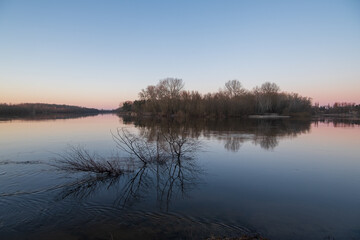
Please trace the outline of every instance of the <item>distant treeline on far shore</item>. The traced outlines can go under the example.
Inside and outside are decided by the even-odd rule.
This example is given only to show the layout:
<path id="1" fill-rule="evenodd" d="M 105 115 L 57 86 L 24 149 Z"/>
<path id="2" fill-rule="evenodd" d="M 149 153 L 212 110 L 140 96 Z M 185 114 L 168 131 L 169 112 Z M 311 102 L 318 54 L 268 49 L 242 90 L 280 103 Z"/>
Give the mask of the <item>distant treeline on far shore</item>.
<path id="1" fill-rule="evenodd" d="M 97 114 L 102 113 L 107 111 L 100 110 L 92 108 L 87 108 L 75 106 L 63 105 L 52 104 L 36 103 L 25 103 L 21 104 L 0 104 L 0 116 L 7 117 L 20 117 L 37 116 L 41 115 L 60 114 Z"/>
<path id="2" fill-rule="evenodd" d="M 350 103 L 344 102 L 338 103 L 340 102 L 336 102 L 332 105 L 329 104 L 325 106 L 320 106 L 319 104 L 315 104 L 315 106 L 313 106 L 313 113 L 317 115 L 339 115 L 356 116 L 360 117 L 360 104 Z"/>
<path id="3" fill-rule="evenodd" d="M 298 115 L 299 116 L 311 116 L 312 110 L 311 98 L 301 96 L 296 93 L 290 93 L 282 92 L 277 84 L 267 82 L 251 90 L 244 89 L 239 81 L 233 80 L 226 82 L 224 88 L 214 93 L 201 94 L 197 91 L 183 91 L 184 83 L 181 79 L 172 78 L 168 78 L 160 81 L 157 85 L 152 85 L 148 86 L 139 93 L 140 99 L 132 102 L 130 101 L 125 102 L 120 109 L 121 113 L 130 112 L 137 115 L 181 116 L 190 117 L 220 117 L 245 116 L 259 114 Z"/>

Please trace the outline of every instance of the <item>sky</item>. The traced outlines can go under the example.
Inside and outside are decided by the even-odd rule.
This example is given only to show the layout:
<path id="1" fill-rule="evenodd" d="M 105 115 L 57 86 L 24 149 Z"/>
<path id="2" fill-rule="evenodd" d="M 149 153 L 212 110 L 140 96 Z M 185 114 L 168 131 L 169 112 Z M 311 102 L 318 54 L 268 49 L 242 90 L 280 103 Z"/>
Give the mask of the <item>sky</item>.
<path id="1" fill-rule="evenodd" d="M 122 101 L 138 99 L 138 93 L 147 86 L 157 84 L 159 80 L 169 77 L 181 78 L 185 83 L 185 90 L 197 90 L 202 93 L 218 91 L 227 80 L 237 79 L 249 90 L 266 82 L 275 82 L 285 92 L 295 92 L 311 98 L 322 105 L 337 102 L 354 102 L 360 105 L 360 0 L 301 0 L 297 1 L 223 0 L 183 0 L 145 1 L 131 0 L 125 1 L 57 0 L 0 0 L 0 103 L 42 102 L 75 105 L 105 109 L 117 108 Z"/>

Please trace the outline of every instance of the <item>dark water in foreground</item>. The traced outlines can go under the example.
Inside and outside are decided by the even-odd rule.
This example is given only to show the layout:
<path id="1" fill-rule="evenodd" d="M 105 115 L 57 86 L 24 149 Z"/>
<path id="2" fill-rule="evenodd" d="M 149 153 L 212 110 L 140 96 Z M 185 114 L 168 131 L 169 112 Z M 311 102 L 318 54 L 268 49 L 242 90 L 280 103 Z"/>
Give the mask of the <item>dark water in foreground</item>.
<path id="1" fill-rule="evenodd" d="M 360 124 L 353 123 L 282 120 L 232 120 L 217 122 L 194 121 L 185 123 L 124 120 L 114 115 L 104 115 L 73 119 L 30 121 L 17 120 L 0 122 L 0 239 L 205 239 L 211 236 L 261 235 L 270 239 L 360 239 Z M 196 143 L 196 148 L 188 152 L 189 161 L 159 165 L 151 164 L 145 167 L 137 164 L 129 165 L 134 171 L 117 177 L 107 177 L 94 174 L 59 171 L 52 165 L 74 145 L 104 158 L 126 158 L 127 154 L 117 148 L 111 133 L 123 127 L 150 143 L 158 140 L 158 133 L 170 133 L 174 136 L 179 136 L 190 145 Z"/>

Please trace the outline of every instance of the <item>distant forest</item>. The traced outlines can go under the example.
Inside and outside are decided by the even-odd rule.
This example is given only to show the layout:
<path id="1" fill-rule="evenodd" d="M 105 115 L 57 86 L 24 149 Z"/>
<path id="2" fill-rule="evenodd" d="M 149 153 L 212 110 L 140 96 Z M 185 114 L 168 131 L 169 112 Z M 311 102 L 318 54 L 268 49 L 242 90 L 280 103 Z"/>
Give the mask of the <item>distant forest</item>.
<path id="1" fill-rule="evenodd" d="M 139 115 L 176 116 L 195 117 L 221 117 L 244 116 L 258 114 L 272 114 L 287 115 L 310 116 L 312 112 L 312 106 L 311 99 L 307 97 L 303 97 L 296 93 L 288 93 L 280 91 L 279 86 L 274 83 L 267 82 L 251 90 L 244 89 L 238 80 L 231 80 L 225 83 L 225 86 L 218 91 L 214 93 L 201 94 L 197 91 L 189 91 L 183 90 L 184 82 L 180 79 L 172 78 L 168 78 L 160 81 L 157 85 L 149 85 L 138 94 L 140 99 L 133 102 L 129 101 L 125 102 L 120 109 L 121 112 L 130 112 Z"/>
<path id="2" fill-rule="evenodd" d="M 313 108 L 313 110 L 314 114 L 327 115 L 339 115 L 360 116 L 360 104 L 357 105 L 354 103 L 340 102 L 342 103 L 335 102 L 331 107 L 330 105 L 324 106 L 319 106 L 319 104 L 315 104 Z"/>
<path id="3" fill-rule="evenodd" d="M 100 110 L 92 108 L 87 108 L 75 106 L 63 105 L 52 104 L 34 103 L 24 103 L 22 104 L 17 104 L 13 105 L 9 104 L 0 104 L 0 116 L 10 117 L 23 117 L 43 115 L 58 114 L 97 114 L 101 112 Z"/>

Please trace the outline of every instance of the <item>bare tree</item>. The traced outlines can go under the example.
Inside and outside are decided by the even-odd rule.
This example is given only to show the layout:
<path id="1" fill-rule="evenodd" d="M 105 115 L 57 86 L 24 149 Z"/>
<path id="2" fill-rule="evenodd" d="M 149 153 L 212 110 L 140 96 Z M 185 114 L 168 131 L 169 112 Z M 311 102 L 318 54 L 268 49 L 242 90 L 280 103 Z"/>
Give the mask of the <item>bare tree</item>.
<path id="1" fill-rule="evenodd" d="M 258 87 L 257 86 L 254 90 L 255 97 L 256 95 L 257 105 L 258 111 L 261 113 L 270 112 L 274 112 L 276 111 L 278 102 L 277 102 L 280 89 L 275 83 L 266 82 L 262 84 L 260 88 Z"/>
<path id="2" fill-rule="evenodd" d="M 230 80 L 225 83 L 225 89 L 227 93 L 230 97 L 235 97 L 240 95 L 244 93 L 245 93 L 245 89 L 243 89 L 241 83 L 237 80 Z"/>
<path id="3" fill-rule="evenodd" d="M 180 97 L 180 93 L 183 88 L 184 88 L 184 84 L 182 79 L 174 78 L 165 78 L 167 79 L 160 80 L 160 81 L 157 86 L 157 88 L 159 92 L 158 94 L 169 99 L 175 99 Z"/>
<path id="4" fill-rule="evenodd" d="M 280 91 L 280 87 L 276 84 L 274 83 L 266 82 L 262 84 L 260 89 L 262 93 L 267 94 L 276 94 Z"/>

